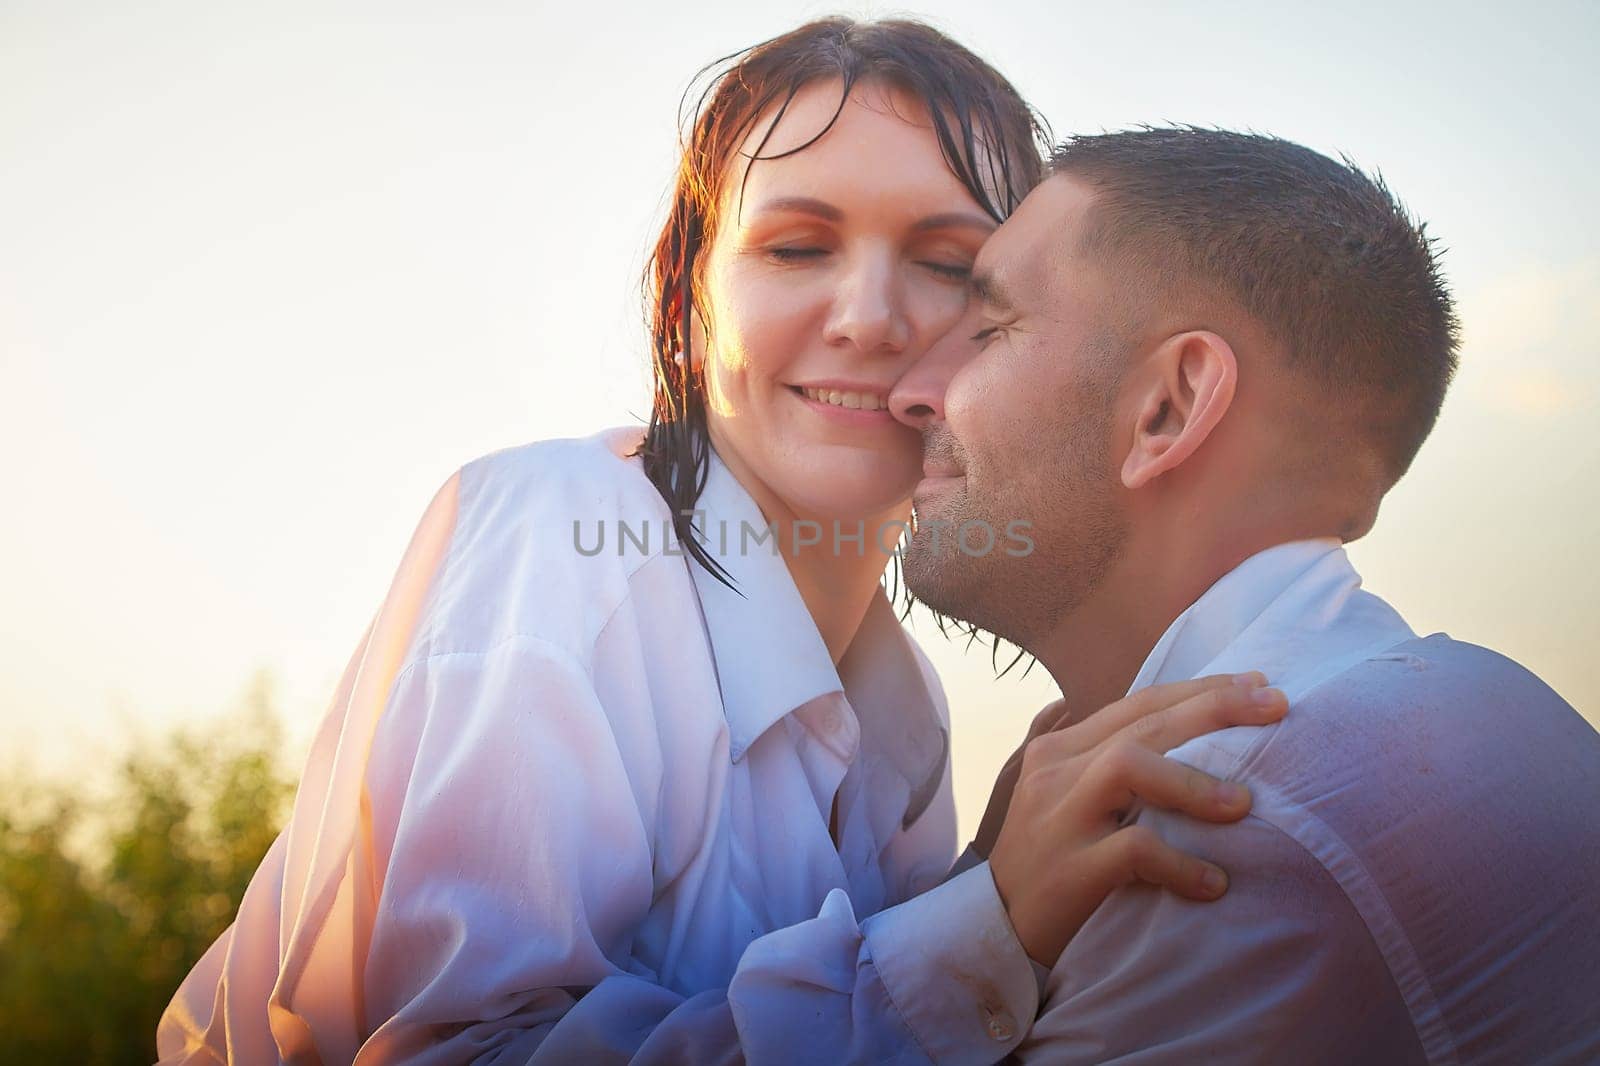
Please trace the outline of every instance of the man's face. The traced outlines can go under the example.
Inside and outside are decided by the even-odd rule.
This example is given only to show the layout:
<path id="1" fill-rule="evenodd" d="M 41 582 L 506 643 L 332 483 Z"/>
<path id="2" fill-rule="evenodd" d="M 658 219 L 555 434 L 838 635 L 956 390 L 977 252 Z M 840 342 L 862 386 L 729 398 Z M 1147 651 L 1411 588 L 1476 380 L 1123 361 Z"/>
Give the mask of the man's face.
<path id="1" fill-rule="evenodd" d="M 910 591 L 934 609 L 976 624 L 1020 644 L 1041 636 L 1091 594 L 1122 549 L 1127 524 L 1113 450 L 1117 391 L 1128 350 L 1110 328 L 1116 295 L 1107 273 L 1076 253 L 1093 193 L 1072 179 L 1055 176 L 1039 186 L 983 247 L 975 260 L 973 298 L 965 317 L 899 380 L 889 404 L 896 417 L 923 430 L 924 476 L 913 492 L 916 524 L 904 561 Z"/>

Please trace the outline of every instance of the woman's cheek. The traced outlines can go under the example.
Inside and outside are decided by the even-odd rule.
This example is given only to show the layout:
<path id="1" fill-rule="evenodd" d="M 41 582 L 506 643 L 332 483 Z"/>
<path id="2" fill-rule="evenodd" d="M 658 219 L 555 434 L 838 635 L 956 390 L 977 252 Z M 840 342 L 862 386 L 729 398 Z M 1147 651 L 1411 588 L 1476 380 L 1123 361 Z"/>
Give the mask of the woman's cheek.
<path id="1" fill-rule="evenodd" d="M 804 350 L 807 330 L 817 317 L 815 286 L 801 284 L 797 279 L 788 283 L 769 281 L 765 284 L 746 286 L 731 317 L 737 320 L 735 326 L 746 339 L 750 360 L 766 364 L 782 364 Z"/>
<path id="2" fill-rule="evenodd" d="M 930 344 L 950 330 L 966 312 L 968 301 L 965 285 L 940 279 L 930 279 L 913 288 L 914 309 L 913 314 L 924 344 Z"/>

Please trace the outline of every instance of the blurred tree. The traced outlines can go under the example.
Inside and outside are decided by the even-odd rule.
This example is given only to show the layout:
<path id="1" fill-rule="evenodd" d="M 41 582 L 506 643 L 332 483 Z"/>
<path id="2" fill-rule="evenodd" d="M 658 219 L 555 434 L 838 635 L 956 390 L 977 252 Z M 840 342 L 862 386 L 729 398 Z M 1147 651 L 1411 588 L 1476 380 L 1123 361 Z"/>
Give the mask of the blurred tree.
<path id="1" fill-rule="evenodd" d="M 190 968 L 231 921 L 251 876 L 285 821 L 295 785 L 282 768 L 282 728 L 275 713 L 271 678 L 261 673 L 252 682 L 243 710 L 203 730 L 178 730 L 160 743 L 138 742 L 112 774 L 106 795 L 91 799 L 84 791 L 41 784 L 24 776 L 0 789 L 0 1063 L 144 1064 L 155 1061 L 154 1031 L 161 1012 Z"/>

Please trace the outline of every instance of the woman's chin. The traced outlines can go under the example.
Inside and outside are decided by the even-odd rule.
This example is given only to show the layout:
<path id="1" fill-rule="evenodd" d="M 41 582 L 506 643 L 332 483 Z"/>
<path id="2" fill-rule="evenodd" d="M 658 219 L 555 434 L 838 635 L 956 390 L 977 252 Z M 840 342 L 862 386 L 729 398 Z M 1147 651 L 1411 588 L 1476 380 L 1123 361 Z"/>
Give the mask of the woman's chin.
<path id="1" fill-rule="evenodd" d="M 905 468 L 874 470 L 814 470 L 790 501 L 797 513 L 854 521 L 858 519 L 886 520 L 905 517 L 898 512 L 909 514 L 912 491 L 919 480 L 919 472 Z"/>

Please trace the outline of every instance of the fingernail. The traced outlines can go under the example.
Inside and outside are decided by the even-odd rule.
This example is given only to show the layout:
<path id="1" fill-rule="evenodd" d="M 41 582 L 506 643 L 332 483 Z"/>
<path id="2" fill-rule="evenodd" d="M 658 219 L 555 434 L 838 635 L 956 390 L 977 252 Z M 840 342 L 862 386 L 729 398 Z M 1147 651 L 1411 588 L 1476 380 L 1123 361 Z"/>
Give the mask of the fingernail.
<path id="1" fill-rule="evenodd" d="M 1208 866 L 1201 875 L 1202 886 L 1205 891 L 1214 896 L 1220 896 L 1226 888 L 1227 882 L 1225 874 L 1218 867 Z"/>
<path id="2" fill-rule="evenodd" d="M 1249 797 L 1248 791 L 1242 786 L 1233 782 L 1221 782 L 1216 787 L 1215 794 L 1220 803 L 1229 807 L 1236 807 L 1246 802 Z"/>
<path id="3" fill-rule="evenodd" d="M 1284 698 L 1283 692 L 1276 688 L 1259 688 L 1251 694 L 1251 698 L 1254 702 L 1262 704 L 1269 704 L 1278 702 Z"/>
<path id="4" fill-rule="evenodd" d="M 1251 687 L 1266 684 L 1265 676 L 1258 670 L 1234 675 L 1233 683 L 1240 686 Z"/>

